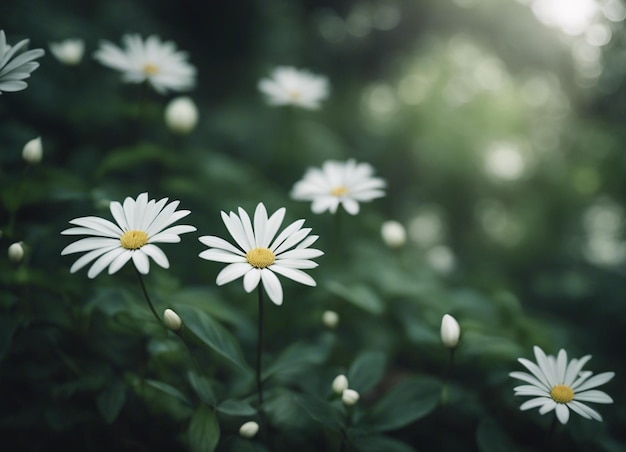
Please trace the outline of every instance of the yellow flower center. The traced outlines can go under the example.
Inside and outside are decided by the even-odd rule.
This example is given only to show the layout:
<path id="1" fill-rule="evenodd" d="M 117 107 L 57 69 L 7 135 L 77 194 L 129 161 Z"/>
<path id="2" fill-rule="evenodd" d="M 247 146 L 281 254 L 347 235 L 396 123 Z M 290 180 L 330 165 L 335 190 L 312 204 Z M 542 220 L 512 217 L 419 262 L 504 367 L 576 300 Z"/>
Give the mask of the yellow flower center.
<path id="1" fill-rule="evenodd" d="M 254 248 L 246 253 L 246 258 L 249 264 L 256 268 L 265 268 L 273 264 L 275 260 L 275 256 L 273 252 L 269 249 L 265 248 Z"/>
<path id="2" fill-rule="evenodd" d="M 150 63 L 146 63 L 143 68 L 143 72 L 147 75 L 155 75 L 160 71 L 158 66 L 154 64 Z"/>
<path id="3" fill-rule="evenodd" d="M 133 250 L 139 249 L 143 246 L 148 243 L 148 235 L 144 231 L 138 230 L 128 230 L 120 237 L 121 246 L 126 249 Z"/>
<path id="4" fill-rule="evenodd" d="M 574 396 L 574 392 L 569 386 L 560 384 L 553 387 L 550 393 L 550 395 L 555 402 L 564 404 L 568 403 L 573 400 Z"/>
<path id="5" fill-rule="evenodd" d="M 289 97 L 293 100 L 295 101 L 299 100 L 301 96 L 301 92 L 297 90 L 290 90 L 288 93 Z"/>
<path id="6" fill-rule="evenodd" d="M 348 188 L 344 186 L 340 186 L 333 188 L 330 192 L 330 194 L 333 196 L 340 197 L 344 195 L 348 192 Z"/>

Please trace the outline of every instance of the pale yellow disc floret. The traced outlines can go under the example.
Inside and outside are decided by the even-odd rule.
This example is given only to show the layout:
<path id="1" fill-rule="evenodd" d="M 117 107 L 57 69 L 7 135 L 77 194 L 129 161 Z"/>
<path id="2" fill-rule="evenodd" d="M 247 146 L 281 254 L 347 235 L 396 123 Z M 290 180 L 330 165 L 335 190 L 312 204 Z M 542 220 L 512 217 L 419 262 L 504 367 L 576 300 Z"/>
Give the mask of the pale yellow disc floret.
<path id="1" fill-rule="evenodd" d="M 564 404 L 568 403 L 572 401 L 574 397 L 574 393 L 572 389 L 566 385 L 560 384 L 553 387 L 550 393 L 550 395 L 555 402 Z"/>
<path id="2" fill-rule="evenodd" d="M 251 265 L 256 268 L 262 269 L 267 267 L 273 264 L 275 260 L 275 256 L 273 252 L 269 249 L 265 248 L 253 248 L 246 253 L 247 262 Z"/>
<path id="3" fill-rule="evenodd" d="M 344 186 L 340 186 L 333 188 L 330 192 L 331 195 L 336 197 L 340 197 L 344 195 L 348 192 L 348 188 Z"/>
<path id="4" fill-rule="evenodd" d="M 121 246 L 126 249 L 131 250 L 135 250 L 140 248 L 148 243 L 148 236 L 145 231 L 137 230 L 127 230 L 120 238 Z"/>
<path id="5" fill-rule="evenodd" d="M 147 75 L 155 75 L 160 71 L 158 66 L 154 64 L 150 63 L 146 63 L 143 68 L 143 72 Z"/>

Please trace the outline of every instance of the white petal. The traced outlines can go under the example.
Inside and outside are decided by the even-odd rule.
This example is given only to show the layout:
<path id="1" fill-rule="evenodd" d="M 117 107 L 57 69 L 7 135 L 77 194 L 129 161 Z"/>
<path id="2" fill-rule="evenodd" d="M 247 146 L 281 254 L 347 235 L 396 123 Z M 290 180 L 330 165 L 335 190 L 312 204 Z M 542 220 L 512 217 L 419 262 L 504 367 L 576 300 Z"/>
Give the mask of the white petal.
<path id="1" fill-rule="evenodd" d="M 167 234 L 163 232 L 161 232 L 149 238 L 149 243 L 178 243 L 182 240 L 181 239 L 177 234 Z"/>
<path id="2" fill-rule="evenodd" d="M 536 364 L 524 358 L 519 358 L 518 361 L 523 365 L 530 371 L 532 375 L 540 381 L 547 387 L 551 389 L 554 385 L 550 384 L 543 372 Z"/>
<path id="3" fill-rule="evenodd" d="M 525 402 L 520 406 L 520 410 L 524 411 L 530 409 L 541 406 L 550 405 L 555 402 L 553 400 L 547 397 L 537 397 L 539 398 L 534 398 L 529 400 Z"/>
<path id="4" fill-rule="evenodd" d="M 278 256 L 280 259 L 300 259 L 298 260 L 306 259 L 310 259 L 314 258 L 319 257 L 324 254 L 321 250 L 313 249 L 306 248 L 308 249 L 294 249 L 283 253 Z"/>
<path id="5" fill-rule="evenodd" d="M 567 354 L 565 350 L 561 349 L 558 354 L 556 360 L 556 377 L 558 382 L 564 383 L 567 366 Z"/>
<path id="6" fill-rule="evenodd" d="M 154 245 L 150 244 L 145 244 L 141 249 L 145 254 L 154 260 L 157 264 L 163 268 L 169 268 L 169 262 L 167 257 L 163 251 L 158 247 Z"/>
<path id="7" fill-rule="evenodd" d="M 578 404 L 573 401 L 572 401 L 568 403 L 568 407 L 573 411 L 579 415 L 587 419 L 592 419 L 592 418 L 588 412 L 579 406 L 583 404 Z"/>
<path id="8" fill-rule="evenodd" d="M 270 267 L 272 271 L 295 281 L 309 286 L 316 286 L 315 280 L 307 274 L 297 269 L 287 267 L 283 267 L 278 264 L 275 264 Z"/>
<path id="9" fill-rule="evenodd" d="M 587 355 L 579 359 L 573 359 L 569 364 L 567 368 L 564 380 L 564 384 L 571 387 L 576 378 L 579 374 L 585 364 L 591 359 L 591 355 Z"/>
<path id="10" fill-rule="evenodd" d="M 305 220 L 301 219 L 296 221 L 291 224 L 280 233 L 276 238 L 271 245 L 269 249 L 273 251 L 289 237 L 301 228 L 305 221 Z"/>
<path id="11" fill-rule="evenodd" d="M 263 284 L 263 286 L 270 299 L 273 303 L 277 305 L 281 305 L 283 301 L 283 294 L 282 287 L 279 280 L 273 272 L 266 268 L 261 271 L 261 277 Z"/>
<path id="12" fill-rule="evenodd" d="M 279 246 L 272 250 L 275 255 L 279 255 L 283 251 L 291 248 L 301 241 L 311 232 L 311 228 L 304 228 L 295 232 L 285 239 Z"/>
<path id="13" fill-rule="evenodd" d="M 75 219 L 70 221 L 70 223 L 75 225 L 80 226 L 100 232 L 102 236 L 103 235 L 107 237 L 119 238 L 124 232 L 115 224 L 107 220 L 93 216 L 88 217 L 84 217 Z M 63 230 L 62 234 L 66 232 Z"/>
<path id="14" fill-rule="evenodd" d="M 200 253 L 198 257 L 208 260 L 217 262 L 228 263 L 243 262 L 247 262 L 245 257 L 238 254 L 229 253 L 229 252 L 217 249 L 209 249 Z"/>
<path id="15" fill-rule="evenodd" d="M 346 212 L 352 215 L 354 215 L 358 214 L 359 210 L 359 203 L 353 199 L 351 198 L 346 197 L 341 200 L 341 203 Z"/>
<path id="16" fill-rule="evenodd" d="M 322 213 L 327 210 L 334 214 L 336 211 L 339 204 L 339 199 L 335 197 L 329 196 L 323 196 L 325 197 L 320 197 L 313 200 L 311 207 L 313 213 L 318 214 Z"/>
<path id="17" fill-rule="evenodd" d="M 246 252 L 255 247 L 249 243 L 240 220 L 236 214 L 232 213 L 228 216 L 225 212 L 221 212 L 222 219 L 227 229 L 233 238 L 240 247 Z"/>
<path id="18" fill-rule="evenodd" d="M 115 220 L 123 232 L 130 229 L 130 228 L 126 220 L 123 207 L 120 203 L 116 201 L 112 201 L 110 204 L 110 210 Z"/>
<path id="19" fill-rule="evenodd" d="M 180 235 L 186 233 L 193 232 L 197 230 L 197 228 L 193 226 L 189 225 L 177 225 L 165 229 L 160 232 L 159 235 L 162 234 L 167 234 Z"/>
<path id="20" fill-rule="evenodd" d="M 536 386 L 530 385 L 523 385 L 514 388 L 515 395 L 524 396 L 541 396 L 546 397 L 550 394 L 546 392 L 546 390 Z"/>
<path id="21" fill-rule="evenodd" d="M 135 200 L 130 197 L 126 197 L 123 203 L 123 208 L 126 221 L 128 225 L 131 230 L 137 229 L 137 225 L 135 223 L 134 218 L 134 214 Z"/>
<path id="22" fill-rule="evenodd" d="M 555 409 L 558 404 L 553 400 L 552 399 L 548 399 L 546 403 L 541 407 L 540 406 L 539 412 L 541 415 L 546 414 L 546 413 Z"/>
<path id="23" fill-rule="evenodd" d="M 556 415 L 561 424 L 565 424 L 568 422 L 569 418 L 569 410 L 566 404 L 557 404 L 556 409 Z"/>
<path id="24" fill-rule="evenodd" d="M 269 219 L 265 228 L 264 236 L 263 236 L 260 247 L 268 248 L 272 240 L 276 235 L 284 219 L 286 210 L 284 207 L 277 210 Z M 259 233 L 260 232 L 256 231 L 257 237 L 257 241 L 259 238 Z"/>
<path id="25" fill-rule="evenodd" d="M 221 249 L 232 253 L 242 255 L 240 256 L 245 256 L 245 253 L 231 244 L 225 240 L 221 238 L 214 236 L 199 236 L 199 241 L 209 247 Z"/>
<path id="26" fill-rule="evenodd" d="M 567 404 L 571 407 L 575 407 L 574 406 L 580 410 L 585 412 L 588 416 L 598 421 L 602 421 L 602 417 L 597 411 L 590 407 L 582 403 L 581 403 L 574 400 L 570 402 Z"/>
<path id="27" fill-rule="evenodd" d="M 573 385 L 571 389 L 576 393 L 588 390 L 589 389 L 594 388 L 603 384 L 609 381 L 615 376 L 615 372 L 606 372 L 594 376 L 590 378 L 581 384 L 579 385 Z"/>
<path id="28" fill-rule="evenodd" d="M 79 252 L 90 251 L 99 248 L 106 248 L 114 246 L 121 246 L 119 239 L 108 238 L 94 237 L 87 237 L 79 240 L 67 246 L 61 251 L 61 255 L 65 255 L 74 253 Z"/>
<path id="29" fill-rule="evenodd" d="M 253 268 L 245 274 L 243 281 L 244 289 L 248 294 L 257 287 L 259 283 L 261 276 L 262 270 L 255 268 Z"/>
<path id="30" fill-rule="evenodd" d="M 221 271 L 218 275 L 216 281 L 216 285 L 220 286 L 230 282 L 242 276 L 253 268 L 251 265 L 247 263 L 234 263 L 230 264 L 223 269 Z"/>
<path id="31" fill-rule="evenodd" d="M 106 247 L 96 249 L 82 256 L 74 263 L 70 269 L 70 273 L 74 273 L 98 257 L 108 252 L 120 247 L 117 245 L 114 246 Z"/>
<path id="32" fill-rule="evenodd" d="M 142 248 L 135 250 L 132 254 L 132 259 L 135 266 L 140 273 L 145 274 L 149 274 L 149 260 L 147 256 L 143 251 Z"/>
<path id="33" fill-rule="evenodd" d="M 268 222 L 268 217 L 267 212 L 263 203 L 259 203 L 256 208 L 254 216 L 254 226 L 255 246 L 258 247 L 267 248 L 267 244 L 264 244 L 265 238 L 266 229 Z"/>
<path id="34" fill-rule="evenodd" d="M 117 272 L 121 268 L 132 258 L 133 251 L 126 249 L 114 259 L 109 266 L 108 271 L 109 274 L 113 274 Z"/>
<path id="35" fill-rule="evenodd" d="M 88 271 L 88 278 L 93 279 L 116 258 L 122 253 L 127 250 L 120 247 L 118 247 L 103 255 L 95 261 Z"/>
<path id="36" fill-rule="evenodd" d="M 256 241 L 250 218 L 245 210 L 240 207 L 238 209 L 239 213 L 239 217 L 241 221 L 242 226 L 248 242 L 252 247 L 256 247 Z M 262 205 L 260 202 L 258 207 L 257 205 L 257 209 Z"/>
<path id="37" fill-rule="evenodd" d="M 556 376 L 553 371 L 552 367 L 549 362 L 548 358 L 541 348 L 537 346 L 533 347 L 537 363 L 542 373 L 545 377 L 549 385 L 552 387 L 560 383 L 556 380 Z"/>
<path id="38" fill-rule="evenodd" d="M 310 269 L 318 267 L 318 265 L 315 261 L 300 259 L 284 259 L 280 258 L 282 259 L 277 259 L 274 265 L 278 265 L 282 267 L 294 268 L 301 269 Z"/>
<path id="39" fill-rule="evenodd" d="M 524 372 L 510 372 L 509 376 L 526 382 L 538 387 L 543 388 L 549 393 L 551 389 L 548 385 L 542 382 L 536 378 L 534 376 Z"/>
<path id="40" fill-rule="evenodd" d="M 576 392 L 575 396 L 575 400 L 580 401 L 592 402 L 599 403 L 613 403 L 613 399 L 609 395 L 602 391 L 596 390 L 590 390 L 582 392 Z"/>

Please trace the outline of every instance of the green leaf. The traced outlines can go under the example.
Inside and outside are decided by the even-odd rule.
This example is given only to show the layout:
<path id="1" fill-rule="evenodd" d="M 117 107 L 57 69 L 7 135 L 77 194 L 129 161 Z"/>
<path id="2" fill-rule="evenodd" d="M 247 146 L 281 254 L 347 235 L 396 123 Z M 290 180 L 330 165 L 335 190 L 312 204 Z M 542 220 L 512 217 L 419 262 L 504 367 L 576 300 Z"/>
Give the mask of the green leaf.
<path id="1" fill-rule="evenodd" d="M 216 414 L 212 408 L 205 404 L 201 404 L 194 413 L 191 418 L 188 430 L 188 435 L 191 452 L 211 452 L 215 450 L 220 438 L 220 429 Z"/>
<path id="2" fill-rule="evenodd" d="M 316 421 L 335 431 L 341 431 L 344 427 L 344 423 L 338 411 L 331 403 L 308 394 L 294 394 L 294 401 L 307 412 L 310 417 Z"/>
<path id="3" fill-rule="evenodd" d="M 149 379 L 145 379 L 144 382 L 150 386 L 167 394 L 177 399 L 187 405 L 191 407 L 191 402 L 181 391 L 174 387 L 166 383 L 160 381 Z"/>
<path id="4" fill-rule="evenodd" d="M 377 351 L 367 351 L 360 354 L 354 361 L 348 371 L 347 376 L 350 388 L 355 390 L 360 393 L 365 393 L 374 387 L 381 379 L 384 373 L 386 360 L 384 353 Z"/>
<path id="5" fill-rule="evenodd" d="M 373 406 L 369 414 L 369 420 L 374 431 L 386 431 L 399 429 L 427 415 L 435 409 L 440 399 L 441 391 L 441 383 L 432 377 L 419 376 L 404 380 L 395 386 Z"/>
<path id="6" fill-rule="evenodd" d="M 256 414 L 257 410 L 250 405 L 249 402 L 239 400 L 229 399 L 222 402 L 217 406 L 217 410 L 222 413 L 233 416 L 251 416 Z"/>
<path id="7" fill-rule="evenodd" d="M 323 363 L 326 359 L 330 351 L 330 343 L 312 343 L 296 342 L 283 351 L 274 361 L 263 374 L 264 380 L 277 373 L 288 370 L 304 366 L 319 364 Z"/>
<path id="8" fill-rule="evenodd" d="M 249 374 L 253 373 L 245 361 L 238 343 L 232 334 L 222 326 L 206 314 L 200 310 L 191 306 L 182 305 L 178 307 L 178 314 L 183 319 L 184 325 L 183 334 L 192 333 L 199 341 L 224 358 L 229 362 L 239 369 Z"/>
<path id="9" fill-rule="evenodd" d="M 188 372 L 188 378 L 192 388 L 193 388 L 199 398 L 204 402 L 213 407 L 217 404 L 217 400 L 214 393 L 211 383 L 207 378 L 192 371 Z"/>
<path id="10" fill-rule="evenodd" d="M 335 281 L 332 281 L 327 284 L 327 289 L 332 293 L 338 296 L 360 308 L 375 315 L 381 314 L 384 310 L 384 306 L 383 302 L 377 294 L 369 287 L 362 285 L 346 286 Z"/>
<path id="11" fill-rule="evenodd" d="M 126 393 L 124 384 L 119 381 L 117 381 L 108 386 L 98 395 L 96 400 L 98 409 L 100 413 L 108 424 L 113 423 L 117 417 L 126 400 Z"/>
<path id="12" fill-rule="evenodd" d="M 350 443 L 354 449 L 360 452 L 416 452 L 413 448 L 407 444 L 398 440 L 382 435 L 368 435 L 366 436 L 361 436 L 351 439 Z"/>

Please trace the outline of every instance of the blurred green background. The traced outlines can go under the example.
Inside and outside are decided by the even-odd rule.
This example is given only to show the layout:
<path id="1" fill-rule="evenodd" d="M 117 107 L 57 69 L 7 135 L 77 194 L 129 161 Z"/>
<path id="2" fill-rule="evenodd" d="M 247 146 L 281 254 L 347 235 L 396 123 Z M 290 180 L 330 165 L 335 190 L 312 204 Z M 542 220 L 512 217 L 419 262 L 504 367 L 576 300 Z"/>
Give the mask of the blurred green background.
<path id="1" fill-rule="evenodd" d="M 214 279 L 222 266 L 199 259 L 198 235 L 228 236 L 218 213 L 264 202 L 270 212 L 286 206 L 288 222 L 302 217 L 319 237 L 317 248 L 330 249 L 333 217 L 312 214 L 308 204 L 291 200 L 288 193 L 309 166 L 320 166 L 326 159 L 368 161 L 387 182 L 387 197 L 362 205 L 359 216 L 342 218 L 342 254 L 320 257 L 314 290 L 284 279 L 285 305 L 266 309 L 268 363 L 293 343 L 302 347 L 307 372 L 284 373 L 273 384 L 305 391 L 323 390 L 364 351 L 380 352 L 385 364 L 380 383 L 359 401 L 365 409 L 405 375 L 442 376 L 449 356 L 438 340 L 441 315 L 451 313 L 461 324 L 462 336 L 451 381 L 451 400 L 425 418 L 387 435 L 418 450 L 535 450 L 542 446 L 552 416 L 519 411 L 508 372 L 522 370 L 517 357 L 531 358 L 534 344 L 553 354 L 565 347 L 571 358 L 594 355 L 585 369 L 618 374 L 603 388 L 616 403 L 598 406 L 603 424 L 575 416 L 557 433 L 563 450 L 626 450 L 624 391 L 626 311 L 623 296 L 626 245 L 624 239 L 626 68 L 625 5 L 617 0 L 448 0 L 316 1 L 310 0 L 160 1 L 116 0 L 87 2 L 35 0 L 0 4 L 0 25 L 11 45 L 30 37 L 30 47 L 47 49 L 25 91 L 0 95 L 1 249 L 22 240 L 28 252 L 20 265 L 0 259 L 0 442 L 16 450 L 47 450 L 78 444 L 82 450 L 152 450 L 185 448 L 190 408 L 157 385 L 147 389 L 142 380 L 160 381 L 187 394 L 190 361 L 177 337 L 165 335 L 150 316 L 130 268 L 88 281 L 85 270 L 69 274 L 74 258 L 59 255 L 70 239 L 59 234 L 74 217 L 96 215 L 111 219 L 107 203 L 147 191 L 152 198 L 170 197 L 192 212 L 182 223 L 196 225 L 198 233 L 183 235 L 181 245 L 163 245 L 172 265 L 168 271 L 153 265 L 146 280 L 158 309 L 191 305 L 212 316 L 236 337 L 249 363 L 253 363 L 256 340 L 256 297 L 243 293 L 240 280 L 217 289 Z M 92 56 L 102 38 L 118 44 L 124 33 L 154 34 L 176 43 L 198 70 L 197 87 L 188 94 L 201 110 L 199 126 L 186 137 L 171 134 L 162 119 L 169 98 L 149 91 L 141 121 L 137 119 L 138 85 L 122 84 L 118 73 L 99 64 Z M 290 65 L 328 76 L 332 92 L 319 111 L 269 107 L 256 86 L 276 65 Z M 283 405 L 274 411 L 273 426 L 282 433 L 267 450 L 334 450 L 323 424 Z M 49 53 L 48 43 L 68 38 L 84 38 L 87 52 L 79 67 L 65 67 Z M 397 220 L 406 226 L 409 240 L 401 249 L 389 249 L 380 238 L 380 227 L 385 220 Z M 222 450 L 251 450 L 236 441 L 239 417 L 220 417 Z M 42 136 L 44 161 L 26 171 L 21 151 L 26 141 Z M 334 331 L 323 326 L 320 315 L 328 308 L 339 313 L 341 321 Z M 218 384 L 229 377 L 214 369 L 211 378 Z"/>

